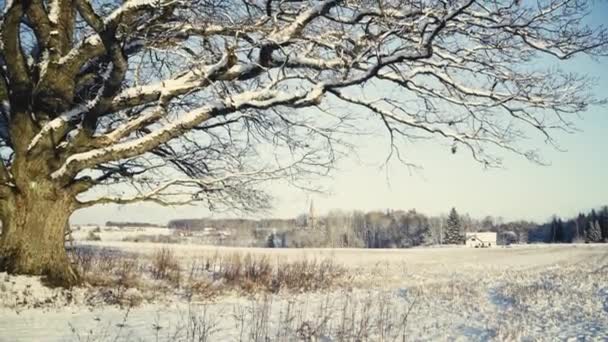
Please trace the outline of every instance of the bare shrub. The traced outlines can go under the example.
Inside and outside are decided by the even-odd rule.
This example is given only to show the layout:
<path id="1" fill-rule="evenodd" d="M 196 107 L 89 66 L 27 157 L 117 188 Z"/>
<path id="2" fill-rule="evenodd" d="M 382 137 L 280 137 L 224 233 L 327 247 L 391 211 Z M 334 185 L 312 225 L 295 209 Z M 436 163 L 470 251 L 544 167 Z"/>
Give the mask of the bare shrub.
<path id="1" fill-rule="evenodd" d="M 71 248 L 69 252 L 72 262 L 78 272 L 87 283 L 88 280 L 112 276 L 119 263 L 127 257 L 118 253 L 106 249 L 78 248 Z"/>
<path id="2" fill-rule="evenodd" d="M 69 252 L 76 269 L 82 278 L 84 282 L 99 289 L 88 299 L 88 303 L 94 303 L 100 301 L 107 304 L 116 304 L 132 306 L 140 304 L 142 300 L 142 296 L 132 290 L 143 288 L 142 273 L 139 258 L 135 255 L 120 253 L 107 249 L 73 248 Z"/>
<path id="3" fill-rule="evenodd" d="M 103 297 L 104 302 L 121 303 L 126 291 L 133 288 L 143 291 L 147 298 L 179 289 L 189 298 L 195 297 L 199 300 L 207 300 L 215 297 L 226 291 L 235 290 L 249 294 L 260 293 L 276 293 L 282 291 L 305 292 L 329 289 L 347 276 L 344 268 L 335 264 L 330 260 L 273 261 L 267 256 L 259 256 L 248 254 L 214 255 L 194 260 L 184 271 L 174 252 L 169 248 L 158 249 L 148 258 L 139 259 L 135 254 L 118 253 L 108 249 L 75 248 L 71 252 L 75 267 L 88 285 L 108 290 Z"/>
<path id="4" fill-rule="evenodd" d="M 334 264 L 332 260 L 327 259 L 320 262 L 316 260 L 305 260 L 279 265 L 276 274 L 274 286 L 274 290 L 277 291 L 283 288 L 302 291 L 313 291 L 330 288 L 336 280 L 345 274 L 345 270 Z"/>
<path id="5" fill-rule="evenodd" d="M 82 277 L 86 277 L 92 269 L 94 261 L 95 255 L 94 250 L 87 248 L 72 248 L 68 250 L 68 251 L 71 258 L 72 262 L 75 266 L 75 268 Z"/>
<path id="6" fill-rule="evenodd" d="M 192 280 L 187 283 L 185 290 L 187 297 L 191 298 L 195 295 L 198 299 L 205 300 L 209 300 L 221 294 L 221 290 L 218 286 L 214 286 L 213 282 L 206 280 Z"/>
<path id="7" fill-rule="evenodd" d="M 150 268 L 151 274 L 154 279 L 163 280 L 167 280 L 176 285 L 180 285 L 181 275 L 181 268 L 178 260 L 172 250 L 168 248 L 162 248 L 155 251 L 152 257 Z"/>
<path id="8" fill-rule="evenodd" d="M 213 256 L 199 261 L 199 267 L 191 267 L 190 278 L 195 279 L 200 278 L 202 272 L 210 276 L 212 281 L 222 283 L 225 287 L 236 288 L 248 293 L 259 292 L 278 292 L 282 290 L 299 291 L 315 291 L 329 288 L 340 278 L 346 275 L 345 269 L 335 264 L 330 260 L 308 260 L 289 262 L 278 261 L 274 264 L 268 256 L 254 256 L 250 254 L 241 254 L 236 253 L 226 256 Z"/>
<path id="9" fill-rule="evenodd" d="M 364 296 L 336 296 L 328 294 L 321 302 L 313 303 L 306 301 L 287 301 L 283 303 L 277 303 L 272 295 L 265 295 L 251 300 L 247 303 L 236 305 L 233 309 L 232 317 L 240 341 L 318 341 L 322 340 L 341 341 L 408 341 L 407 326 L 409 316 L 416 303 L 416 296 L 407 298 L 397 297 L 392 293 L 378 292 L 372 292 Z"/>
<path id="10" fill-rule="evenodd" d="M 211 337 L 217 332 L 218 321 L 209 313 L 207 305 L 203 305 L 199 310 L 195 310 L 191 307 L 189 307 L 187 319 L 187 324 L 185 328 L 185 341 L 194 341 L 203 342 L 212 341 Z"/>
<path id="11" fill-rule="evenodd" d="M 267 257 L 256 258 L 248 254 L 244 256 L 236 253 L 221 261 L 221 266 L 218 272 L 214 274 L 214 279 L 220 279 L 229 285 L 238 287 L 247 292 L 254 292 L 259 289 L 265 289 L 269 287 L 272 282 L 273 270 Z"/>
<path id="12" fill-rule="evenodd" d="M 128 288 L 138 288 L 140 284 L 141 278 L 141 273 L 139 267 L 139 263 L 138 259 L 121 259 L 118 264 L 114 272 L 116 279 L 116 284 L 120 287 L 127 289 Z"/>

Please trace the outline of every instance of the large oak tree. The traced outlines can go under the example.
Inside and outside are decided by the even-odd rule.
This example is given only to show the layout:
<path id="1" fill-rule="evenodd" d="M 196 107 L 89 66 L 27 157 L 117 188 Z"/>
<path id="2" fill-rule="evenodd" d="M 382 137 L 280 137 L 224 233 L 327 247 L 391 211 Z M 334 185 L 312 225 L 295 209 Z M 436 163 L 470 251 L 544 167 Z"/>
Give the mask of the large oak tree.
<path id="1" fill-rule="evenodd" d="M 500 164 L 501 149 L 538 161 L 538 156 L 525 138 L 536 132 L 550 144 L 555 130 L 572 130 L 572 118 L 597 102 L 590 93 L 591 78 L 538 65 L 579 55 L 605 56 L 608 37 L 605 28 L 584 25 L 590 4 L 585 0 L 381 0 L 314 1 L 282 0 L 6 0 L 0 23 L 0 142 L 0 216 L 3 225 L 0 266 L 11 273 L 44 275 L 65 286 L 78 281 L 64 250 L 64 228 L 73 210 L 98 204 L 152 201 L 163 205 L 203 201 L 213 209 L 232 208 L 251 210 L 267 205 L 268 199 L 258 183 L 269 179 L 313 176 L 330 170 L 343 132 L 366 131 L 365 120 L 379 120 L 391 138 L 391 151 L 398 152 L 399 139 L 437 137 L 471 153 L 474 159 L 490 167 Z"/>

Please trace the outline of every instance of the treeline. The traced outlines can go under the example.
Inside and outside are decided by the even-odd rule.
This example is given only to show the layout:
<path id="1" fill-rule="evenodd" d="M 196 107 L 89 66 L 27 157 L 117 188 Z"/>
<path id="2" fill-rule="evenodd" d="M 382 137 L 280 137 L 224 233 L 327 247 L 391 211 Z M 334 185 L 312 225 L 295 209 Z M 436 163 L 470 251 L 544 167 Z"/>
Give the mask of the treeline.
<path id="1" fill-rule="evenodd" d="M 168 222 L 167 227 L 174 229 L 178 229 L 194 231 L 199 231 L 205 228 L 212 227 L 219 230 L 252 230 L 269 227 L 296 228 L 296 219 L 264 219 L 260 220 L 248 219 L 234 219 L 230 218 L 222 219 L 200 218 L 202 219 L 182 219 L 172 220 Z"/>
<path id="2" fill-rule="evenodd" d="M 314 226 L 306 215 L 300 215 L 296 221 L 303 229 L 287 230 L 283 231 L 275 230 L 268 238 L 266 246 L 271 247 L 348 247 L 371 248 L 405 248 L 419 246 L 443 244 L 464 244 L 465 232 L 498 230 L 502 228 L 489 219 L 483 220 L 476 220 L 467 215 L 461 215 L 453 208 L 448 216 L 428 216 L 415 210 L 394 210 L 363 212 L 359 211 L 346 212 L 342 211 L 333 211 L 323 216 L 315 218 Z M 520 242 L 517 234 L 510 231 L 516 238 L 516 242 Z M 515 228 L 510 226 L 504 226 L 510 228 Z M 517 227 L 516 231 L 521 229 Z"/>
<path id="3" fill-rule="evenodd" d="M 530 231 L 530 240 L 535 242 L 558 243 L 584 242 L 591 243 L 608 242 L 608 206 L 604 206 L 599 210 L 594 209 L 587 213 L 581 213 L 575 218 L 564 220 L 555 216 L 551 221 L 537 227 Z"/>
<path id="4" fill-rule="evenodd" d="M 327 214 L 316 217 L 309 217 L 303 214 L 293 219 L 212 219 L 208 218 L 196 219 L 173 220 L 168 223 L 169 228 L 196 231 L 211 227 L 220 230 L 232 231 L 233 235 L 222 243 L 236 245 L 295 248 L 316 247 L 391 248 L 405 248 L 419 246 L 445 244 L 464 244 L 466 232 L 497 232 L 497 244 L 524 243 L 538 243 L 601 242 L 608 241 L 608 206 L 598 210 L 593 210 L 588 213 L 582 213 L 576 218 L 564 220 L 556 217 L 542 224 L 523 220 L 506 222 L 502 219 L 489 216 L 479 219 L 473 218 L 467 214 L 460 214 L 453 207 L 448 215 L 428 216 L 415 210 L 358 211 L 331 211 Z"/>
<path id="5" fill-rule="evenodd" d="M 431 228 L 438 223 L 430 222 L 429 218 L 413 210 L 408 212 L 403 211 L 371 212 L 366 213 L 358 211 L 351 212 L 333 211 L 326 215 L 314 218 L 301 215 L 293 219 L 264 219 L 260 220 L 246 219 L 213 219 L 209 218 L 172 220 L 168 224 L 169 228 L 196 232 L 210 227 L 220 230 L 234 231 L 241 241 L 252 241 L 251 245 L 261 246 L 284 247 L 363 247 L 373 248 L 404 247 L 425 244 L 431 244 L 438 239 L 432 235 Z"/>
<path id="6" fill-rule="evenodd" d="M 165 227 L 162 225 L 144 222 L 132 222 L 112 221 L 107 221 L 104 226 L 113 227 L 118 227 L 122 228 L 127 227 Z"/>
<path id="7" fill-rule="evenodd" d="M 377 211 L 365 213 L 356 211 L 348 213 L 340 212 L 332 212 L 318 219 L 319 230 L 310 232 L 286 232 L 277 234 L 282 247 L 304 247 L 311 246 L 385 248 L 403 248 L 423 245 L 446 244 L 464 244 L 466 232 L 497 232 L 497 244 L 526 243 L 569 243 L 578 242 L 595 243 L 608 242 L 608 205 L 598 210 L 594 209 L 586 213 L 580 213 L 576 218 L 564 219 L 555 216 L 546 223 L 538 223 L 522 220 L 505 222 L 500 218 L 488 216 L 482 219 L 476 219 L 467 214 L 461 215 L 453 207 L 448 215 L 434 216 L 427 216 L 414 210 L 407 211 L 397 210 Z M 276 241 L 272 241 L 275 246 Z"/>
<path id="8" fill-rule="evenodd" d="M 302 215 L 296 219 L 296 229 L 276 231 L 269 236 L 267 246 L 272 247 L 354 247 L 377 248 L 404 248 L 413 246 L 434 244 L 439 240 L 437 227 L 441 224 L 435 220 L 413 210 L 407 211 L 398 210 L 394 211 L 389 210 L 384 212 L 379 211 L 365 212 L 357 211 L 351 212 L 333 211 L 326 215 L 316 218 L 313 225 L 310 218 Z"/>

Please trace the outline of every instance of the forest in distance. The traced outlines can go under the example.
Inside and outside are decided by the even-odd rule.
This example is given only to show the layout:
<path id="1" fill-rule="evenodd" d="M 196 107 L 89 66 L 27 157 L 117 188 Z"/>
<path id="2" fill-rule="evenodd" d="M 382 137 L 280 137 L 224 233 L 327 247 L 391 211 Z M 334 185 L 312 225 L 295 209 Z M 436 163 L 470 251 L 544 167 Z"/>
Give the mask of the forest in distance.
<path id="1" fill-rule="evenodd" d="M 565 218 L 554 216 L 545 222 L 540 223 L 523 220 L 507 221 L 499 217 L 487 216 L 477 219 L 468 214 L 460 214 L 455 207 L 447 215 L 427 215 L 415 210 L 356 211 L 330 210 L 325 215 L 301 214 L 294 218 L 282 219 L 212 218 L 188 219 L 176 219 L 168 222 L 167 227 L 183 234 L 196 234 L 210 229 L 231 233 L 221 239 L 213 240 L 214 244 L 225 245 L 267 247 L 294 247 L 299 248 L 314 247 L 389 248 L 403 248 L 444 244 L 464 244 L 464 237 L 466 232 L 497 232 L 497 244 L 556 243 L 599 243 L 608 241 L 608 205 L 577 214 L 577 217 Z M 118 222 L 108 221 L 105 226 L 120 227 L 159 227 L 163 225 L 141 222 Z"/>

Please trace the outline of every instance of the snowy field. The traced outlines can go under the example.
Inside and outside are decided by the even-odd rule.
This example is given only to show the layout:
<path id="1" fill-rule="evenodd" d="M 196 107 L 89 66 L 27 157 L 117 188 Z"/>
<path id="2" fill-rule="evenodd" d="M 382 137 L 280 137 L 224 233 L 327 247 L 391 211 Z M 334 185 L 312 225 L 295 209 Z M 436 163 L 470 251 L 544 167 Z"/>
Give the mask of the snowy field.
<path id="1" fill-rule="evenodd" d="M 427 248 L 400 250 L 327 249 L 252 249 L 169 244 L 184 266 L 203 256 L 229 255 L 238 252 L 267 257 L 271 260 L 329 259 L 348 270 L 348 277 L 337 287 L 321 292 L 264 294 L 253 296 L 229 293 L 208 301 L 195 301 L 176 295 L 159 297 L 132 308 L 107 305 L 89 305 L 82 297 L 85 290 L 76 290 L 68 295 L 41 287 L 37 279 L 0 275 L 0 291 L 5 304 L 0 310 L 0 341 L 299 341 L 506 341 L 604 341 L 608 340 L 608 248 L 604 245 L 535 245 L 485 249 L 461 248 Z M 96 248 L 105 247 L 138 254 L 145 258 L 160 248 L 160 244 L 109 241 L 79 242 Z M 18 294 L 22 301 L 37 297 L 35 304 L 7 305 L 9 296 Z M 64 298 L 57 304 L 52 304 L 57 297 Z"/>

